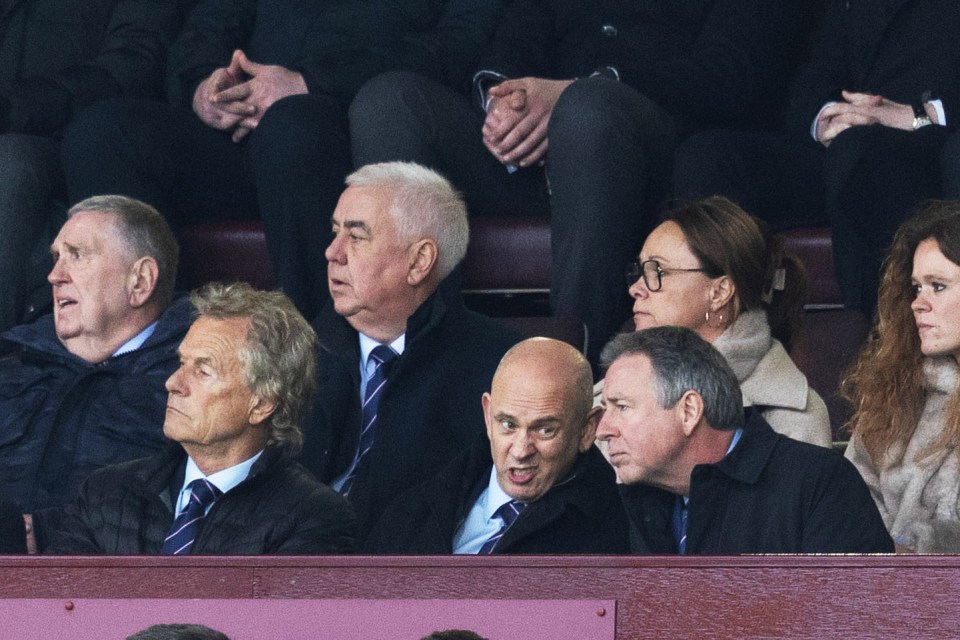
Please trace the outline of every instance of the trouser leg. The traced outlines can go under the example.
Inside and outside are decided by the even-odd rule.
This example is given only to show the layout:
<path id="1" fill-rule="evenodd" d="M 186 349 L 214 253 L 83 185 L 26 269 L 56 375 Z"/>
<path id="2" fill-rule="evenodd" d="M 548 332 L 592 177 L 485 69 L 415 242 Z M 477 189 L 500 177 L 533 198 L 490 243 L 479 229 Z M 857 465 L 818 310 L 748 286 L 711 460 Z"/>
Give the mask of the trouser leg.
<path id="1" fill-rule="evenodd" d="M 480 131 L 484 115 L 467 98 L 438 83 L 409 72 L 391 72 L 374 78 L 362 87 L 350 108 L 350 126 L 355 166 L 394 160 L 412 161 L 435 169 L 447 177 L 464 195 L 471 215 L 526 215 L 543 214 L 547 211 L 542 170 L 538 168 L 522 169 L 512 174 L 491 155 L 483 145 Z"/>
<path id="2" fill-rule="evenodd" d="M 270 107 L 251 137 L 249 151 L 255 179 L 260 211 L 275 276 L 279 285 L 307 318 L 315 317 L 329 297 L 324 252 L 330 240 L 330 221 L 351 166 L 346 110 L 332 99 L 298 95 L 279 100 Z"/>
<path id="3" fill-rule="evenodd" d="M 0 330 L 5 330 L 21 322 L 24 316 L 28 281 L 32 279 L 31 266 L 31 255 L 54 210 L 53 201 L 62 196 L 63 180 L 59 159 L 59 144 L 53 139 L 21 134 L 0 134 L 0 248 Z"/>
<path id="4" fill-rule="evenodd" d="M 551 193 L 553 276 L 552 300 L 556 314 L 583 320 L 588 330 L 588 356 L 594 364 L 605 342 L 618 329 L 626 317 L 628 298 L 624 275 L 625 266 L 638 251 L 644 235 L 651 225 L 652 211 L 668 189 L 671 159 L 675 143 L 675 128 L 672 118 L 654 102 L 627 86 L 601 77 L 576 81 L 563 92 L 554 109 L 548 129 L 549 144 L 547 164 Z"/>

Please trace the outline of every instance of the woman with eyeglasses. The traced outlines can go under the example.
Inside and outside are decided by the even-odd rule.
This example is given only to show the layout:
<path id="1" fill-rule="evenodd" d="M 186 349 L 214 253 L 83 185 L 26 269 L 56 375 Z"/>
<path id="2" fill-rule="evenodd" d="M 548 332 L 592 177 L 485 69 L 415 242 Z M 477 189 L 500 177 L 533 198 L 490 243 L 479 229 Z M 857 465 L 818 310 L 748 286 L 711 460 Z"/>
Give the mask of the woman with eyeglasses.
<path id="1" fill-rule="evenodd" d="M 723 354 L 740 382 L 745 405 L 755 405 L 775 430 L 794 439 L 830 447 L 832 438 L 827 407 L 786 352 L 798 332 L 806 289 L 805 273 L 797 258 L 784 250 L 783 237 L 767 233 L 765 226 L 726 198 L 713 197 L 675 207 L 648 236 L 635 263 L 627 271 L 630 295 L 634 298 L 633 317 L 636 330 L 667 325 L 683 326 L 694 330 Z"/>
<path id="2" fill-rule="evenodd" d="M 899 551 L 927 553 L 960 552 L 960 359 L 960 202 L 933 202 L 904 223 L 896 234 L 880 283 L 876 323 L 868 341 L 841 388 L 855 409 L 851 421 L 852 437 L 846 453 L 866 481 Z"/>

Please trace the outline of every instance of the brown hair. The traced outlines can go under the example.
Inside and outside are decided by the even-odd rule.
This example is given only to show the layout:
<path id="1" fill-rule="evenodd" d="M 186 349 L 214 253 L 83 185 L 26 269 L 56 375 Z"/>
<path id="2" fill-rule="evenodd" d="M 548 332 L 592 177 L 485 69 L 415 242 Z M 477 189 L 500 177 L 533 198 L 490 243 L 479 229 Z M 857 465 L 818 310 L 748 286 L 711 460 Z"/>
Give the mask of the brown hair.
<path id="1" fill-rule="evenodd" d="M 867 452 L 876 464 L 894 443 L 908 441 L 915 431 L 925 404 L 923 361 L 919 336 L 911 306 L 915 295 L 912 283 L 913 258 L 917 246 L 924 240 L 935 239 L 943 255 L 956 264 L 960 264 L 960 202 L 931 201 L 899 227 L 885 263 L 879 290 L 877 317 L 866 344 L 841 385 L 841 394 L 853 404 L 854 413 L 847 427 L 860 438 Z M 950 401 L 941 438 L 927 450 L 919 453 L 918 460 L 940 449 L 960 445 L 960 393 L 955 392 Z"/>
<path id="2" fill-rule="evenodd" d="M 663 220 L 675 222 L 681 229 L 691 250 L 707 274 L 714 277 L 725 275 L 731 278 L 735 286 L 734 317 L 745 311 L 762 308 L 766 310 L 772 334 L 789 350 L 799 331 L 807 290 L 806 272 L 798 258 L 785 248 L 783 235 L 771 233 L 767 224 L 751 216 L 737 205 L 724 197 L 715 196 L 706 199 L 680 204 L 666 214 Z"/>

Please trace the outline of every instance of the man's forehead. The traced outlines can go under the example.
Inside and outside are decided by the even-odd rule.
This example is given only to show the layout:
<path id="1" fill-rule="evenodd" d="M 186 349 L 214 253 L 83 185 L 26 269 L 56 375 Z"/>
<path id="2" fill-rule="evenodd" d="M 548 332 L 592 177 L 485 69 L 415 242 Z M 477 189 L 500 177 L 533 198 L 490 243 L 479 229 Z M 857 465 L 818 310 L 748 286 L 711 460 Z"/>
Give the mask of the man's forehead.
<path id="1" fill-rule="evenodd" d="M 53 244 L 66 243 L 77 245 L 82 244 L 90 244 L 96 242 L 104 242 L 111 238 L 116 238 L 118 243 L 120 239 L 116 229 L 116 216 L 110 213 L 93 210 L 84 210 L 73 214 L 63 225 Z"/>
<path id="2" fill-rule="evenodd" d="M 393 195 L 390 190 L 385 187 L 361 186 L 351 186 L 344 191 L 332 216 L 332 221 L 338 224 L 363 223 L 372 226 L 390 218 L 389 212 L 393 199 Z"/>
<path id="3" fill-rule="evenodd" d="M 236 318 L 216 319 L 201 315 L 191 326 L 177 352 L 183 357 L 211 359 L 231 355 L 238 355 L 238 351 L 245 341 L 250 322 L 249 318 Z"/>
<path id="4" fill-rule="evenodd" d="M 617 359 L 611 364 L 606 373 L 604 380 L 603 396 L 608 399 L 614 397 L 622 397 L 635 395 L 639 389 L 648 387 L 651 380 L 652 370 L 647 356 L 640 354 L 630 354 Z"/>

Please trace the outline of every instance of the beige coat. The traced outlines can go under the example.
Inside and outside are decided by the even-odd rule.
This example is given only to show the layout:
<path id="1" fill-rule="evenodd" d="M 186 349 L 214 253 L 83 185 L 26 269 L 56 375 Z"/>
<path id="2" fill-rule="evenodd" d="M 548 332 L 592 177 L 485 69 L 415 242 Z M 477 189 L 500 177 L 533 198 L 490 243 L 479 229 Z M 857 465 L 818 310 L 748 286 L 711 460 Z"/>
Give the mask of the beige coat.
<path id="1" fill-rule="evenodd" d="M 936 442 L 942 431 L 947 405 L 952 394 L 957 392 L 958 366 L 953 357 L 925 358 L 924 364 L 926 401 L 917 428 L 909 441 L 894 446 L 886 453 L 881 469 L 873 462 L 856 435 L 851 439 L 845 455 L 858 469 L 869 487 L 886 525 L 896 543 L 921 553 L 960 553 L 960 457 L 955 450 L 942 449 L 922 460 L 917 461 L 917 455 Z"/>
<path id="2" fill-rule="evenodd" d="M 713 344 L 727 360 L 741 385 L 744 406 L 757 406 L 763 416 L 775 431 L 794 439 L 826 447 L 832 445 L 832 435 L 827 408 L 821 397 L 808 384 L 805 376 L 797 367 L 779 341 L 771 337 L 765 313 L 759 309 L 742 314 Z M 604 381 L 599 381 L 594 389 L 594 404 L 599 404 Z"/>

